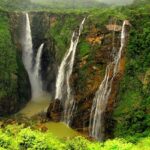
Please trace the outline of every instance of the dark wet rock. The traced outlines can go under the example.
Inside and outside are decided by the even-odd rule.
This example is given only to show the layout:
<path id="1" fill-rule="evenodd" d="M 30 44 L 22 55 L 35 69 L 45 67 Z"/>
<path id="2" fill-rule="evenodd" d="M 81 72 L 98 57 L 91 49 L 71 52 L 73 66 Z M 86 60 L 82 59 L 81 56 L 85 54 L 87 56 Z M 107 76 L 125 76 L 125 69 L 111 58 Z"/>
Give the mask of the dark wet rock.
<path id="1" fill-rule="evenodd" d="M 62 104 L 59 99 L 54 100 L 51 104 L 50 102 L 50 105 L 47 112 L 47 117 L 56 122 L 59 122 L 61 119 L 61 117 L 63 109 Z"/>

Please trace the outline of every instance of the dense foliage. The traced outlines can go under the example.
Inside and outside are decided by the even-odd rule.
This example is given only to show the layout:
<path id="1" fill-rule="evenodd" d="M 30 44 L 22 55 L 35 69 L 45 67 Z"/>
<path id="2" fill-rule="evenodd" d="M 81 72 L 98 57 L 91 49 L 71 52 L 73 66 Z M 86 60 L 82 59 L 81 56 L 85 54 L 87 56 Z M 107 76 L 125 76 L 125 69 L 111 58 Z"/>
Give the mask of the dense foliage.
<path id="1" fill-rule="evenodd" d="M 10 22 L 8 14 L 5 12 L 1 12 L 0 10 L 0 71 L 0 116 L 2 116 L 4 114 L 12 113 L 18 109 L 18 103 L 22 103 L 20 104 L 21 106 L 29 95 L 29 93 L 24 93 L 24 89 L 23 91 L 20 87 L 22 87 L 26 88 L 27 85 L 28 86 L 28 82 L 27 80 L 23 80 L 21 79 L 25 77 L 26 79 L 28 78 L 26 73 L 21 59 L 19 53 L 17 53 L 17 49 L 14 43 L 14 39 L 12 39 L 11 28 Z M 9 109 L 9 113 L 8 111 Z"/>
<path id="2" fill-rule="evenodd" d="M 23 128 L 22 124 L 21 126 L 16 125 L 10 125 L 1 130 L 0 128 L 0 144 L 1 150 L 140 150 L 142 146 L 142 150 L 148 150 L 149 148 L 150 141 L 150 137 L 148 137 L 141 139 L 138 143 L 134 144 L 126 141 L 127 140 L 121 139 L 107 140 L 107 141 L 103 143 L 95 142 L 91 142 L 83 137 L 79 136 L 72 139 L 60 139 L 54 136 L 50 133 L 49 132 L 43 133 L 37 130 L 33 130 L 29 128 Z"/>
<path id="3" fill-rule="evenodd" d="M 18 0 L 10 0 L 12 1 L 6 0 L 1 0 L 0 3 L 0 8 L 2 9 L 9 10 L 22 9 L 27 7 L 27 3 L 29 3 L 29 0 L 22 1 Z"/>
<path id="4" fill-rule="evenodd" d="M 105 5 L 101 3 L 97 0 L 64 0 L 66 1 L 62 0 L 32 0 L 30 1 L 36 4 L 40 4 L 39 5 L 43 6 L 47 7 L 46 6 L 52 9 L 55 8 L 73 8 L 71 9 L 80 8 L 90 8 L 102 6 L 106 6 Z"/>
<path id="5" fill-rule="evenodd" d="M 105 4 L 98 2 L 100 1 L 94 0 L 76 0 L 44 0 L 1 0 L 0 3 L 0 9 L 4 9 L 9 11 L 22 10 L 43 10 L 58 9 L 58 8 L 62 10 L 63 9 L 71 9 L 88 8 L 103 7 L 107 6 Z"/>
<path id="6" fill-rule="evenodd" d="M 127 57 L 126 69 L 124 77 L 121 83 L 120 88 L 118 99 L 118 103 L 116 108 L 114 112 L 114 117 L 117 122 L 115 130 L 115 136 L 122 136 L 128 138 L 128 134 L 132 136 L 136 134 L 139 139 L 142 136 L 146 136 L 150 134 L 150 114 L 149 110 L 150 106 L 150 99 L 149 95 L 150 89 L 149 90 L 150 82 L 149 73 L 150 67 L 149 69 L 150 63 L 150 41 L 149 43 L 150 37 L 150 15 L 146 13 L 148 12 L 147 11 L 146 7 L 142 6 L 136 10 L 134 7 L 134 11 L 130 16 L 130 21 L 132 25 L 131 29 L 130 30 L 130 34 L 128 48 L 126 53 Z M 127 12 L 130 13 L 131 10 Z M 146 6 L 149 7 L 149 5 Z"/>
<path id="7" fill-rule="evenodd" d="M 15 48 L 12 41 L 11 36 L 11 34 L 9 28 L 9 23 L 8 18 L 6 14 L 1 13 L 0 16 L 0 55 L 0 76 L 0 99 L 4 99 L 5 97 L 9 98 L 13 95 L 16 95 L 17 84 L 17 80 L 16 76 L 17 70 L 16 53 Z"/>

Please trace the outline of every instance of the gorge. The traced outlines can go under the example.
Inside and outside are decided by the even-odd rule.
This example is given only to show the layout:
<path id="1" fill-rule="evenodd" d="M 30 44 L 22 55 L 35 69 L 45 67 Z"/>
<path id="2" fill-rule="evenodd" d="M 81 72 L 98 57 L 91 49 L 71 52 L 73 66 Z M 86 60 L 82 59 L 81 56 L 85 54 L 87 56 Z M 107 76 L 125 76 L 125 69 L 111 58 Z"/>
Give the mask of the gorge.
<path id="1" fill-rule="evenodd" d="M 95 149 L 88 142 L 78 143 L 80 140 L 80 136 L 94 144 L 98 142 L 98 147 L 104 147 L 103 143 L 119 139 L 119 143 L 124 138 L 129 144 L 129 148 L 142 139 L 149 137 L 149 87 L 150 83 L 149 54 L 150 43 L 149 41 L 150 33 L 149 22 L 150 18 L 149 11 L 149 5 L 146 6 L 141 2 L 140 5 L 105 7 L 81 10 L 72 9 L 63 11 L 50 10 L 52 11 L 42 10 L 8 11 L 0 10 L 0 66 L 1 70 L 0 77 L 0 128 L 0 142 L 3 130 L 11 125 L 16 126 L 24 126 L 22 128 L 30 128 L 31 130 L 37 130 L 41 132 L 38 137 L 45 135 L 47 140 L 51 135 L 46 136 L 49 131 L 59 138 L 67 141 L 71 140 L 72 143 L 65 143 L 68 147 L 73 145 L 74 143 L 80 145 L 77 149 L 81 146 L 83 150 L 90 150 Z M 61 148 L 56 149 L 63 149 L 63 144 L 58 144 Z M 88 143 L 85 147 L 91 147 L 84 149 L 84 143 Z M 52 143 L 53 147 L 56 144 Z"/>
<path id="2" fill-rule="evenodd" d="M 43 83 L 44 77 L 41 75 L 46 74 L 42 64 L 44 61 L 43 54 L 47 43 L 42 39 L 43 43 L 41 45 L 41 39 L 38 47 L 33 46 L 37 44 L 33 42 L 38 38 L 32 32 L 33 21 L 35 17 L 41 17 L 40 22 L 47 21 L 49 24 L 49 20 L 43 20 L 46 19 L 50 19 L 50 26 L 52 25 L 49 31 L 51 35 L 51 29 L 54 25 L 53 24 L 56 23 L 57 16 L 48 16 L 50 15 L 45 13 L 35 14 L 37 13 L 27 14 L 22 13 L 18 15 L 24 19 L 25 25 L 21 25 L 22 30 L 24 36 L 20 35 L 22 36 L 21 42 L 23 53 L 22 51 L 23 62 L 29 77 L 30 82 L 31 86 L 31 99 L 36 102 L 43 101 L 44 94 L 48 93 L 50 97 L 47 97 L 50 103 L 47 114 L 48 118 L 53 121 L 61 121 L 66 123 L 67 125 L 76 129 L 81 128 L 79 129 L 89 128 L 89 134 L 87 129 L 86 134 L 90 136 L 99 140 L 103 140 L 105 132 L 104 125 L 103 121 L 104 113 L 107 107 L 107 103 L 109 103 L 109 98 L 112 92 L 112 85 L 118 73 L 120 72 L 119 67 L 121 63 L 122 56 L 122 52 L 125 47 L 125 43 L 128 43 L 125 39 L 125 28 L 127 20 L 122 25 L 117 25 L 116 21 L 112 20 L 112 24 L 107 25 L 105 33 L 102 33 L 97 36 L 92 38 L 98 38 L 97 42 L 95 46 L 99 45 L 100 47 L 107 46 L 107 42 L 104 41 L 109 39 L 105 38 L 105 34 L 110 34 L 111 36 L 109 37 L 112 44 L 108 46 L 108 54 L 104 57 L 106 57 L 106 72 L 103 78 L 102 72 L 99 73 L 101 77 L 99 89 L 98 84 L 92 92 L 93 96 L 89 99 L 91 103 L 88 107 L 89 107 L 89 114 L 87 115 L 87 119 L 79 122 L 82 123 L 87 122 L 86 125 L 82 125 L 74 123 L 74 121 L 80 121 L 75 117 L 77 117 L 78 113 L 82 113 L 82 111 L 86 111 L 86 108 L 80 110 L 79 106 L 85 105 L 85 101 L 83 101 L 83 105 L 79 104 L 82 100 L 77 101 L 76 95 L 78 95 L 78 92 L 75 96 L 76 88 L 75 90 L 76 85 L 72 86 L 77 79 L 72 79 L 74 75 L 73 72 L 74 63 L 76 62 L 76 53 L 80 36 L 82 36 L 82 30 L 84 34 L 83 24 L 86 26 L 85 21 L 85 17 L 81 22 L 79 26 L 73 33 L 71 37 L 71 41 L 69 49 L 65 52 L 59 67 L 56 60 L 55 63 L 58 69 L 57 74 L 55 77 L 55 84 L 53 84 L 54 88 L 50 92 L 48 88 L 44 91 Z M 105 65 L 97 67 L 92 66 L 94 69 L 93 70 L 101 71 L 99 69 L 105 68 Z M 28 107 L 21 112 L 29 111 L 29 107 L 33 104 L 29 103 Z M 86 42 L 90 42 L 91 35 L 87 35 Z M 53 64 L 47 64 L 46 69 Z M 102 39 L 105 43 L 99 43 Z M 91 87 L 95 86 L 91 81 Z M 54 73 L 49 70 L 49 74 Z M 114 91 L 117 91 L 117 87 L 115 87 Z M 102 55 L 106 54 L 102 51 Z M 55 55 L 51 56 L 51 57 L 55 58 Z M 34 24 L 34 28 L 37 26 Z M 121 45 L 119 42 L 121 39 Z M 55 51 L 55 48 L 51 50 Z M 45 81 L 49 83 L 49 80 Z M 114 94 L 114 98 L 116 97 Z M 43 110 L 39 110 L 39 112 Z M 97 74 L 94 75 L 97 76 Z"/>

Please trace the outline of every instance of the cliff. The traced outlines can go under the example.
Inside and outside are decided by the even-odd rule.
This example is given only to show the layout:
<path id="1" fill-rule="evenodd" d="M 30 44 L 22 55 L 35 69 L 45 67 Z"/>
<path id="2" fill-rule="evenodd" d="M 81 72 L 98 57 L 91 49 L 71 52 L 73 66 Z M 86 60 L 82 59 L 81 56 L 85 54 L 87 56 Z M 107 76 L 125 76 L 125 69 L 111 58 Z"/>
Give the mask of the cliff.
<path id="1" fill-rule="evenodd" d="M 126 44 L 119 65 L 119 72 L 113 82 L 112 90 L 108 101 L 106 110 L 103 115 L 104 117 L 105 138 L 117 137 L 121 137 L 127 135 L 131 136 L 135 134 L 142 133 L 146 135 L 149 133 L 149 90 L 149 46 L 149 38 L 150 34 L 149 23 L 150 15 L 146 12 L 142 13 L 142 8 L 133 13 L 133 9 L 125 11 L 123 7 L 117 11 L 113 9 L 92 11 L 87 13 L 69 13 L 35 12 L 29 12 L 31 24 L 34 49 L 34 56 L 40 44 L 44 42 L 44 47 L 42 57 L 42 72 L 43 89 L 52 96 L 52 101 L 49 107 L 47 115 L 51 121 L 60 121 L 63 110 L 61 104 L 58 100 L 54 101 L 55 91 L 55 84 L 59 66 L 65 53 L 69 47 L 71 36 L 73 31 L 78 29 L 81 21 L 84 17 L 87 17 L 77 48 L 73 73 L 70 79 L 71 87 L 72 88 L 76 105 L 76 110 L 71 125 L 76 130 L 88 133 L 89 121 L 92 104 L 95 94 L 104 77 L 107 64 L 111 62 L 114 54 L 120 49 L 120 33 L 123 20 L 128 19 L 131 25 L 126 27 L 126 31 L 127 35 L 126 40 Z M 0 114 L 3 115 L 14 113 L 23 107 L 31 97 L 31 92 L 30 85 L 27 73 L 24 68 L 21 57 L 22 57 L 22 52 L 20 42 L 22 30 L 23 30 L 24 14 L 19 12 L 15 12 L 11 13 L 1 12 L 0 18 L 1 20 L 0 29 L 0 45 L 1 57 L 2 57 L 0 65 L 2 71 L 0 75 L 1 84 L 0 97 Z"/>
<path id="2" fill-rule="evenodd" d="M 15 38 L 13 38 L 13 28 L 16 25 L 17 25 L 16 22 L 13 22 L 13 27 L 11 23 L 10 22 L 10 18 L 8 13 L 4 12 L 0 12 L 0 33 L 1 31 L 0 38 L 0 54 L 1 52 L 0 61 L 0 71 L 1 69 L 0 76 L 0 116 L 11 114 L 17 111 L 22 107 L 23 107 L 26 102 L 30 99 L 31 92 L 30 91 L 30 86 L 27 74 L 25 70 L 22 62 L 20 49 L 19 45 L 15 42 Z"/>

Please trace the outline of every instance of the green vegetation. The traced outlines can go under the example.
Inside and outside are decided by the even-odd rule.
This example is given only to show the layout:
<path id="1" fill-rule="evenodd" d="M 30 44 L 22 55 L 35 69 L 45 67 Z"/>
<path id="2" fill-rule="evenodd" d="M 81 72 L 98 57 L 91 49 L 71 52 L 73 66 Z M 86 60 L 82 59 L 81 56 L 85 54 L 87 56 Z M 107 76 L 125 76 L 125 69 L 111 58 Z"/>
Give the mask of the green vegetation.
<path id="1" fill-rule="evenodd" d="M 3 9 L 9 11 L 16 11 L 33 10 L 45 10 L 49 11 L 50 10 L 54 10 L 56 11 L 58 9 L 64 10 L 64 9 L 68 10 L 75 9 L 79 9 L 84 8 L 84 9 L 101 7 L 105 7 L 106 5 L 96 0 L 81 0 L 83 1 L 77 0 L 59 0 L 1 0 L 0 3 L 0 9 Z"/>
<path id="2" fill-rule="evenodd" d="M 46 36 L 50 36 L 53 37 L 54 41 L 55 41 L 55 45 L 57 53 L 57 56 L 58 60 L 62 60 L 62 58 L 64 55 L 64 54 L 69 47 L 70 45 L 70 40 L 73 32 L 79 25 L 83 18 L 82 16 L 80 17 L 76 15 L 72 14 L 68 15 L 64 16 L 65 15 L 61 15 L 53 19 L 57 19 L 55 20 L 54 20 L 49 31 L 49 34 Z"/>
<path id="3" fill-rule="evenodd" d="M 91 45 L 86 39 L 86 35 L 90 35 L 91 25 L 93 25 L 99 29 L 103 30 L 105 24 L 107 24 L 112 18 L 120 23 L 125 19 L 129 20 L 131 24 L 129 42 L 126 53 L 126 67 L 125 74 L 121 82 L 116 106 L 113 113 L 112 118 L 115 122 L 115 126 L 113 130 L 114 136 L 116 139 L 112 140 L 108 140 L 104 143 L 92 142 L 82 137 L 78 137 L 71 139 L 59 139 L 55 137 L 48 132 L 44 133 L 28 128 L 24 128 L 21 126 L 8 126 L 4 129 L 0 129 L 0 149 L 15 150 L 19 149 L 23 150 L 27 149 L 34 150 L 34 149 L 41 150 L 56 150 L 54 149 L 78 150 L 137 150 L 142 148 L 142 150 L 148 150 L 150 143 L 150 94 L 149 96 L 150 90 L 150 18 L 149 11 L 150 9 L 149 0 L 139 1 L 135 1 L 134 5 L 123 7 L 104 7 L 100 9 L 95 7 L 88 9 L 86 5 L 83 10 L 77 9 L 83 6 L 78 3 L 76 9 L 68 2 L 67 7 L 63 1 L 59 7 L 61 10 L 56 10 L 57 7 L 52 8 L 50 2 L 46 8 L 45 3 L 38 2 L 33 4 L 28 0 L 24 1 L 18 0 L 1 0 L 0 3 L 0 15 L 0 114 L 1 116 L 6 106 L 11 108 L 9 113 L 12 113 L 15 108 L 12 108 L 20 101 L 26 97 L 30 93 L 25 93 L 25 89 L 29 89 L 28 85 L 25 80 L 25 73 L 23 65 L 21 61 L 19 53 L 14 45 L 11 34 L 8 14 L 3 11 L 37 10 L 53 12 L 54 17 L 50 24 L 49 32 L 46 33 L 45 38 L 52 38 L 56 49 L 56 57 L 60 62 L 65 52 L 69 47 L 72 33 L 79 25 L 82 19 L 86 16 L 88 16 L 80 40 L 77 50 L 77 63 L 81 61 L 81 67 L 82 69 L 77 70 L 79 78 L 76 87 L 81 93 L 85 93 L 86 84 L 89 79 L 92 78 L 95 72 L 99 75 L 105 71 L 106 62 L 96 60 L 95 57 L 100 51 L 101 47 L 99 44 Z M 41 32 L 41 22 L 39 21 L 36 35 L 33 36 L 37 37 L 45 32 Z M 97 67 L 101 69 L 101 72 L 88 70 L 93 67 Z M 36 24 L 37 20 L 44 19 L 39 17 L 32 21 Z M 86 55 L 87 57 L 84 62 L 82 60 Z M 56 2 L 54 6 L 58 6 Z M 65 7 L 62 11 L 61 9 Z"/>
<path id="4" fill-rule="evenodd" d="M 83 40 L 80 40 L 79 47 L 78 45 L 79 53 L 81 58 L 88 54 L 89 54 L 91 49 L 90 50 L 90 45 L 87 41 Z"/>
<path id="5" fill-rule="evenodd" d="M 30 0 L 1 0 L 0 3 L 0 8 L 6 10 L 10 11 L 14 10 L 12 11 L 17 10 L 23 10 L 27 9 L 32 8 L 32 6 L 30 2 Z"/>
<path id="6" fill-rule="evenodd" d="M 17 54 L 17 49 L 12 38 L 10 22 L 8 15 L 6 12 L 0 12 L 0 71 L 0 116 L 8 114 L 13 112 L 17 110 L 18 109 L 18 105 L 19 101 L 21 104 L 19 105 L 23 105 L 26 100 L 27 102 L 27 96 L 28 98 L 30 94 L 29 90 L 25 90 L 23 89 L 29 87 L 29 85 L 27 80 L 24 80 L 25 78 L 28 79 L 27 75 L 25 72 L 23 64 L 21 59 L 20 58 L 19 51 Z"/>
<path id="7" fill-rule="evenodd" d="M 0 144 L 1 150 L 141 150 L 141 146 L 143 150 L 148 150 L 149 148 L 150 141 L 150 137 L 142 138 L 139 142 L 134 144 L 123 139 L 119 139 L 107 140 L 107 141 L 103 143 L 95 142 L 91 142 L 83 137 L 79 136 L 71 139 L 60 139 L 54 136 L 50 133 L 48 131 L 44 133 L 41 132 L 37 130 L 30 129 L 29 127 L 24 129 L 22 125 L 18 126 L 19 125 L 9 125 L 4 128 L 0 130 Z"/>
<path id="8" fill-rule="evenodd" d="M 130 20 L 132 25 L 127 52 L 126 70 L 125 75 L 121 83 L 119 93 L 118 99 L 118 103 L 116 108 L 114 111 L 114 119 L 117 121 L 115 130 L 115 137 L 126 137 L 136 135 L 139 139 L 142 135 L 144 137 L 150 134 L 150 114 L 149 110 L 150 106 L 150 97 L 149 95 L 150 91 L 149 86 L 150 88 L 150 80 L 149 76 L 150 64 L 150 41 L 149 43 L 150 37 L 150 15 L 148 14 L 147 13 L 147 9 L 143 9 L 146 8 L 141 6 L 142 7 L 137 9 L 140 10 L 145 11 L 145 13 L 143 12 L 134 11 L 134 14 L 131 15 Z"/>
<path id="9" fill-rule="evenodd" d="M 43 6 L 50 8 L 49 9 L 57 8 L 62 9 L 66 8 L 66 9 L 70 8 L 69 9 L 71 8 L 74 9 L 79 8 L 77 9 L 86 8 L 97 7 L 101 6 L 105 6 L 105 5 L 96 0 L 87 0 L 89 1 L 85 0 L 64 0 L 66 1 L 62 0 L 32 0 L 30 1 L 36 4 L 40 4 L 38 5 Z"/>
<path id="10" fill-rule="evenodd" d="M 17 86 L 17 79 L 16 75 L 17 71 L 16 52 L 15 48 L 12 42 L 11 35 L 9 28 L 9 23 L 8 18 L 5 13 L 0 13 L 0 71 L 0 90 L 0 100 L 4 99 L 5 97 L 9 98 L 15 96 L 14 98 L 15 98 Z"/>

